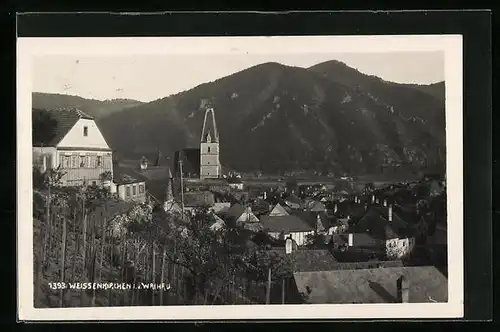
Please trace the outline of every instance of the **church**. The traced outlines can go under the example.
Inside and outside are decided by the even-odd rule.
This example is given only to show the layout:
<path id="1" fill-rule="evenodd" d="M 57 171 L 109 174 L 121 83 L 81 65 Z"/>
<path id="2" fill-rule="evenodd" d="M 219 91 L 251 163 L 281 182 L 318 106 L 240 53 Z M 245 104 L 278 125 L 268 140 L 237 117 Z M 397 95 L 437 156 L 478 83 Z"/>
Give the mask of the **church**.
<path id="1" fill-rule="evenodd" d="M 219 155 L 220 151 L 219 146 L 219 135 L 216 124 L 214 109 L 210 107 L 205 110 L 200 140 L 200 148 L 184 149 L 176 152 L 174 158 L 174 174 L 178 177 L 181 171 L 179 161 L 182 161 L 182 173 L 183 177 L 192 179 L 197 178 L 202 180 L 209 179 L 216 179 L 221 177 L 221 167 Z"/>

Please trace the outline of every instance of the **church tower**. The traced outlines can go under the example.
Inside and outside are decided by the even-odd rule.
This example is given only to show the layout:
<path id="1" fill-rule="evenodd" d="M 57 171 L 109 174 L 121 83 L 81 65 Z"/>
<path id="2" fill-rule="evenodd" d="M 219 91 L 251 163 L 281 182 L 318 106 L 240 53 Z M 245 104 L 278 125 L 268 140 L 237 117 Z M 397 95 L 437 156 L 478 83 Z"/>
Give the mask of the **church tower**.
<path id="1" fill-rule="evenodd" d="M 214 111 L 213 107 L 208 107 L 205 112 L 200 145 L 200 179 L 215 178 L 219 178 L 221 175 L 221 167 L 219 159 L 219 137 L 216 125 Z M 211 121 L 209 121 L 209 113 L 211 116 Z"/>

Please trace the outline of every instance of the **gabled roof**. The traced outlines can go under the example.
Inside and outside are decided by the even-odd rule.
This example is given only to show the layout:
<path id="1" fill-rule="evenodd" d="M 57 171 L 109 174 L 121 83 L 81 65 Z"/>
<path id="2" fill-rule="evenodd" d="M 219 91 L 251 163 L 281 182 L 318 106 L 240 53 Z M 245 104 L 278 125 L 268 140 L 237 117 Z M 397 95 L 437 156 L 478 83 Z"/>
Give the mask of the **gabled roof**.
<path id="1" fill-rule="evenodd" d="M 272 216 L 284 216 L 289 215 L 289 214 L 281 204 L 277 203 L 273 208 L 269 214 L 267 215 Z"/>
<path id="2" fill-rule="evenodd" d="M 291 214 L 298 217 L 299 218 L 306 222 L 307 224 L 316 229 L 318 217 L 319 216 L 321 223 L 323 227 L 327 228 L 329 224 L 328 218 L 325 212 L 302 211 L 292 211 Z"/>
<path id="3" fill-rule="evenodd" d="M 244 219 L 243 221 L 247 223 L 254 223 L 258 224 L 259 220 L 252 211 L 250 207 L 245 207 L 238 203 L 236 203 L 225 213 L 225 217 L 227 218 L 236 220 L 240 218 L 243 214 L 248 214 L 248 218 Z"/>
<path id="4" fill-rule="evenodd" d="M 211 220 L 212 224 L 210 227 L 211 230 L 214 231 L 220 230 L 221 228 L 225 227 L 226 224 L 225 224 L 224 220 L 223 220 L 214 213 L 211 213 L 209 217 L 210 217 L 210 222 Z"/>
<path id="5" fill-rule="evenodd" d="M 314 200 L 310 201 L 308 201 L 305 207 L 307 209 L 314 212 L 321 212 L 325 210 L 326 208 L 324 203 Z"/>
<path id="6" fill-rule="evenodd" d="M 48 112 L 51 118 L 57 122 L 57 124 L 54 129 L 54 136 L 50 139 L 46 141 L 42 142 L 44 146 L 50 146 L 54 147 L 60 143 L 61 141 L 80 119 L 94 120 L 94 118 L 82 111 L 78 109 L 74 108 L 65 108 L 46 110 L 48 109 L 43 109 L 33 108 L 32 110 L 33 114 L 37 112 Z"/>
<path id="7" fill-rule="evenodd" d="M 395 238 L 403 238 L 407 236 L 411 236 L 413 231 L 411 227 L 398 216 L 393 208 L 392 221 L 388 221 L 388 208 L 375 207 L 368 210 L 368 212 L 364 215 L 360 219 L 353 228 L 354 233 L 366 233 L 374 238 L 383 240 Z"/>
<path id="8" fill-rule="evenodd" d="M 365 269 L 310 272 L 297 272 L 293 274 L 299 292 L 307 294 L 307 302 L 321 304 L 374 303 L 389 303 L 397 301 L 397 279 L 403 275 L 409 282 L 409 303 L 447 302 L 448 298 L 447 278 L 433 266 L 416 266 L 414 267 L 400 267 Z"/>
<path id="9" fill-rule="evenodd" d="M 294 215 L 290 215 L 286 216 L 261 216 L 261 222 L 265 230 L 272 232 L 283 232 L 287 233 L 292 232 L 309 232 L 314 230 L 315 228 L 311 226 L 306 222 L 300 218 Z"/>
<path id="10" fill-rule="evenodd" d="M 229 208 L 225 214 L 226 217 L 231 218 L 237 219 L 238 218 L 245 212 L 245 207 L 238 203 L 235 203 Z"/>

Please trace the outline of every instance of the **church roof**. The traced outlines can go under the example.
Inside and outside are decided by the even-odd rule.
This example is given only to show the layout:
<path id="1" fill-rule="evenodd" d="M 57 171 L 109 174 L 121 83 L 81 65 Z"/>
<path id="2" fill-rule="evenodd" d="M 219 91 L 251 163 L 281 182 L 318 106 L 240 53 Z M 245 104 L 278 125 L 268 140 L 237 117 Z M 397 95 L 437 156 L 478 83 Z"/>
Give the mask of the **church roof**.
<path id="1" fill-rule="evenodd" d="M 203 124 L 202 125 L 201 142 L 205 142 L 209 141 L 214 142 L 218 142 L 219 140 L 219 133 L 218 133 L 216 125 L 214 109 L 212 108 L 207 108 L 205 112 Z M 207 139 L 210 138 L 210 140 Z"/>

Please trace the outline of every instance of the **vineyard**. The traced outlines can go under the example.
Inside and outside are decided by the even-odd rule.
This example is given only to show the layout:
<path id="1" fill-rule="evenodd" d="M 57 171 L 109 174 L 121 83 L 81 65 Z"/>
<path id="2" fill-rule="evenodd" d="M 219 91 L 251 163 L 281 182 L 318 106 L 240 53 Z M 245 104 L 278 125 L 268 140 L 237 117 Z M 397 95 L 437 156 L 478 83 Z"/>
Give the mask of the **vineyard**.
<path id="1" fill-rule="evenodd" d="M 272 294 L 291 277 L 290 262 L 267 251 L 250 241 L 251 233 L 237 226 L 228 226 L 216 231 L 211 229 L 212 217 L 207 211 L 199 211 L 189 219 L 167 213 L 152 203 L 129 203 L 119 200 L 104 188 L 93 186 L 82 188 L 64 188 L 57 185 L 57 170 L 47 174 L 34 174 L 38 177 L 33 199 L 35 308 L 102 306 L 176 305 L 196 305 L 265 303 L 268 272 L 272 265 Z M 52 289 L 48 284 L 57 283 L 126 283 L 134 285 L 141 283 L 164 283 L 170 286 L 165 290 L 125 289 Z"/>

